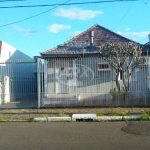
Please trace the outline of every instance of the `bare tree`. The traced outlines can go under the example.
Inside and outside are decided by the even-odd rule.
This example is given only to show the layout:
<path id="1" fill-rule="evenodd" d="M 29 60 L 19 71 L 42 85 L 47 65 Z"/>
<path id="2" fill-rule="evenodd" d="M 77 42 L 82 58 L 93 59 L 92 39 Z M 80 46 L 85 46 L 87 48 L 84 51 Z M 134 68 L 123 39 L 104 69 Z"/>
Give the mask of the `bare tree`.
<path id="1" fill-rule="evenodd" d="M 119 75 L 122 74 L 122 77 L 124 88 L 127 92 L 129 89 L 129 85 L 131 78 L 131 76 L 133 72 L 138 65 L 140 61 L 140 58 L 142 51 L 140 46 L 141 45 L 133 42 L 119 42 L 117 43 L 106 43 L 99 46 L 99 48 L 100 56 L 103 57 L 104 60 L 110 64 L 113 69 L 115 69 L 116 74 L 115 77 L 116 85 L 119 92 L 121 89 L 119 81 Z M 127 78 L 125 82 L 125 74 Z"/>

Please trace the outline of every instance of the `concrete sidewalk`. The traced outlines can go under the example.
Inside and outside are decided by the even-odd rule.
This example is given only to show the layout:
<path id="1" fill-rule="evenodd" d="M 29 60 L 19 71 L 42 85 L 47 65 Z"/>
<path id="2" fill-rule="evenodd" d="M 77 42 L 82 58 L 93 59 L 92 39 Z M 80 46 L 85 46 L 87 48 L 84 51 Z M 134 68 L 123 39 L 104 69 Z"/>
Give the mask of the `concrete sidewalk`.
<path id="1" fill-rule="evenodd" d="M 72 117 L 73 114 L 94 114 L 97 116 L 99 116 L 101 121 L 108 121 L 112 120 L 109 118 L 113 118 L 114 121 L 115 119 L 114 115 L 115 116 L 121 116 L 138 115 L 138 116 L 142 114 L 150 114 L 150 108 L 123 108 L 117 107 L 119 108 L 54 108 L 28 109 L 0 109 L 0 121 L 33 121 L 34 118 L 40 118 L 59 117 Z M 121 120 L 126 120 L 122 118 L 121 118 Z M 127 116 L 126 121 L 128 118 Z M 104 116 L 105 118 L 102 117 Z M 83 118 L 78 118 L 81 119 Z M 117 117 L 116 120 L 117 122 Z M 51 120 L 50 118 L 49 120 Z M 114 117 L 111 117 L 112 116 Z M 59 119 L 58 120 L 59 122 Z"/>

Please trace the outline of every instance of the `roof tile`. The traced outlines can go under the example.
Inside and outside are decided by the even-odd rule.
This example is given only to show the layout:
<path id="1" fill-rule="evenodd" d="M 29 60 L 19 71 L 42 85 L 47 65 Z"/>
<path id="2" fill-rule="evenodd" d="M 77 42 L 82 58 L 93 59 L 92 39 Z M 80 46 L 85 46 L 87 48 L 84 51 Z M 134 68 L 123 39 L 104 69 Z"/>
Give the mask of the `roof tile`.
<path id="1" fill-rule="evenodd" d="M 97 52 L 97 49 L 95 48 L 91 50 L 90 45 L 90 32 L 93 31 L 94 31 L 93 44 L 94 47 L 101 45 L 102 43 L 111 42 L 131 42 L 132 40 L 126 38 L 116 33 L 97 24 L 96 24 L 87 30 L 83 32 L 69 40 L 49 50 L 42 52 L 41 55 L 58 54 L 63 54 L 61 53 L 65 52 L 65 54 L 69 54 L 73 52 L 79 53 L 83 53 L 83 49 L 86 49 L 86 52 L 93 53 L 93 52 Z"/>

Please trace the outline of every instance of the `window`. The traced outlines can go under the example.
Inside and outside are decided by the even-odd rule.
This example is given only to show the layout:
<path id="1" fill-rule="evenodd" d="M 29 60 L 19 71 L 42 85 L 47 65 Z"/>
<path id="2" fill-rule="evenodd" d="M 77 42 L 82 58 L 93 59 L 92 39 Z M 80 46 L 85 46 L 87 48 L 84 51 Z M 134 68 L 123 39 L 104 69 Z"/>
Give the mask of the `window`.
<path id="1" fill-rule="evenodd" d="M 110 68 L 108 63 L 99 63 L 98 66 L 98 71 L 110 71 Z"/>
<path id="2" fill-rule="evenodd" d="M 142 68 L 143 67 L 148 66 L 149 59 L 144 57 L 142 57 L 142 59 L 141 57 L 138 65 L 138 68 Z"/>

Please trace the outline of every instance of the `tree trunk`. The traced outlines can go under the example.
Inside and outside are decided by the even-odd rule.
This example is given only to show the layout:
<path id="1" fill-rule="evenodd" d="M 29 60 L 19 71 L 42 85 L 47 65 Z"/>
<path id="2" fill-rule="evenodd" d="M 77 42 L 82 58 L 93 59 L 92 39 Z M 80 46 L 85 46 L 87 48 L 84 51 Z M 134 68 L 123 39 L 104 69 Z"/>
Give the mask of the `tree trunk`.
<path id="1" fill-rule="evenodd" d="M 116 85 L 119 92 L 120 92 L 120 84 L 118 80 L 118 70 L 116 70 Z"/>

